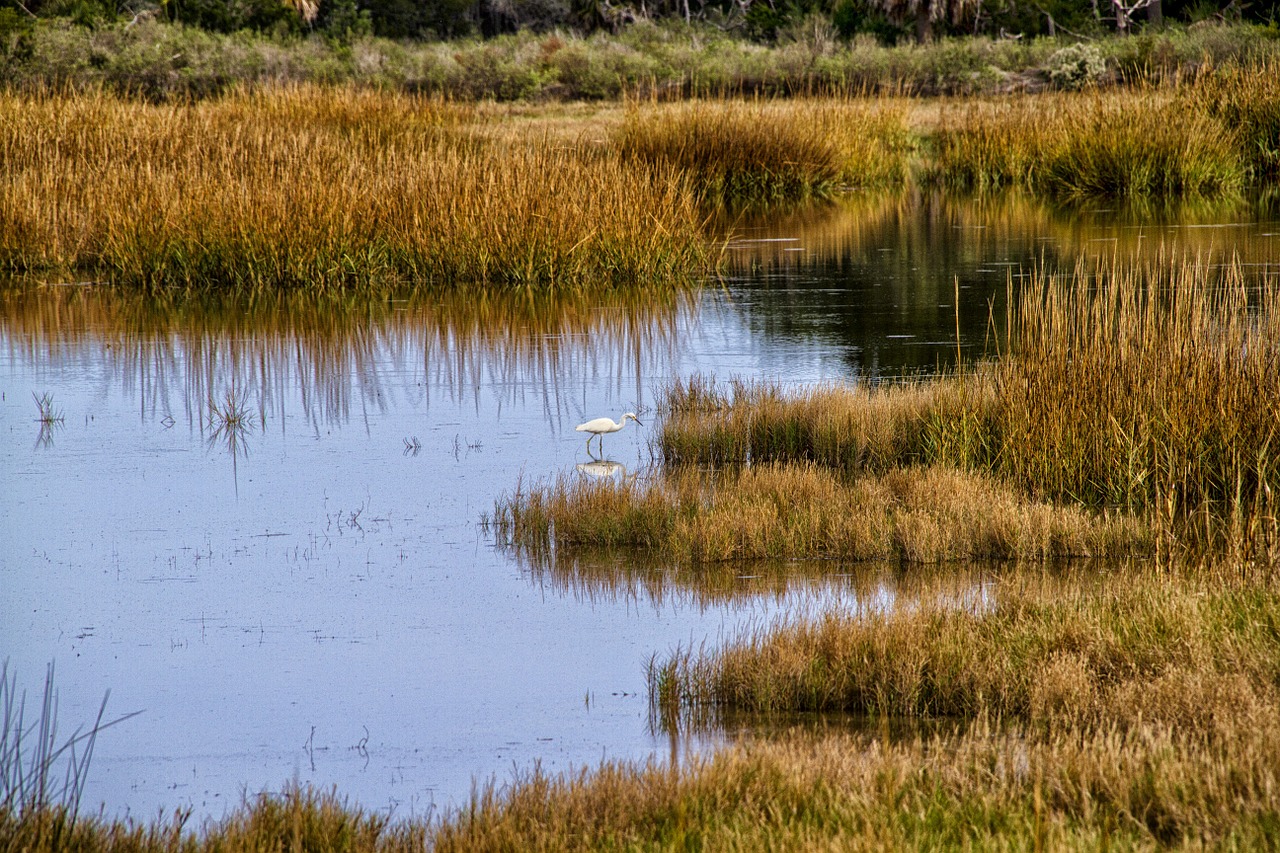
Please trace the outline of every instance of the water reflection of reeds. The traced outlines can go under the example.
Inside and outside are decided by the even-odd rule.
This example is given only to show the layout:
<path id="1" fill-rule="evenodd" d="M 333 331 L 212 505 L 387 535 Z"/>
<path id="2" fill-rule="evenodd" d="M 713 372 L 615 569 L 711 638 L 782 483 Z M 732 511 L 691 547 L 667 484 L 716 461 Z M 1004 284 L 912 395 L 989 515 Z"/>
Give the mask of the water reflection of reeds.
<path id="1" fill-rule="evenodd" d="M 655 608 L 692 606 L 702 609 L 720 604 L 767 600 L 778 602 L 791 598 L 801 586 L 809 587 L 817 598 L 841 597 L 853 578 L 867 577 L 874 572 L 864 567 L 853 570 L 834 561 L 750 561 L 690 567 L 656 555 L 600 549 L 574 549 L 570 551 L 538 551 L 513 546 L 508 549 L 532 584 L 544 590 L 589 602 L 623 600 L 650 604 Z"/>
<path id="2" fill-rule="evenodd" d="M 1243 264 L 1277 265 L 1274 243 L 1267 240 L 1242 239 L 1242 230 L 1270 213 L 1267 202 L 1194 200 L 1162 203 L 1150 202 L 1058 204 L 1020 192 L 977 195 L 917 191 L 847 195 L 832 203 L 798 206 L 788 211 L 774 210 L 719 223 L 721 230 L 732 233 L 725 255 L 726 269 L 732 275 L 758 270 L 802 269 L 816 264 L 865 263 L 891 268 L 897 278 L 915 283 L 933 282 L 938 295 L 950 298 L 951 269 L 957 262 L 976 264 L 1006 256 L 1032 259 L 1070 271 L 1080 259 L 1136 260 L 1161 248 L 1179 256 L 1226 259 L 1236 256 Z"/>
<path id="3" fill-rule="evenodd" d="M 851 195 L 831 204 L 784 210 L 721 224 L 731 234 L 722 268 L 749 329 L 773 339 L 802 344 L 820 339 L 840 352 L 846 374 L 872 383 L 909 374 L 935 374 L 956 363 L 957 355 L 966 363 L 996 355 L 996 342 L 1004 336 L 1009 297 L 1035 276 L 1071 276 L 1078 266 L 1127 268 L 1165 258 L 1186 259 L 1221 279 L 1241 272 L 1252 287 L 1270 287 L 1280 276 L 1280 243 L 1273 226 L 1274 209 L 1264 202 L 1061 206 L 1011 191 L 1000 195 L 965 196 L 909 191 L 900 193 Z"/>
<path id="4" fill-rule="evenodd" d="M 439 393 L 456 402 L 476 396 L 482 383 L 514 399 L 529 385 L 552 411 L 560 406 L 563 384 L 586 368 L 624 362 L 639 368 L 672 346 L 676 316 L 689 303 L 685 294 L 546 297 L 527 293 L 367 296 L 326 296 L 264 293 L 238 296 L 154 294 L 101 286 L 54 286 L 20 282 L 0 286 L 0 328 L 11 356 L 48 366 L 100 376 L 135 399 L 146 418 L 185 417 L 190 425 L 209 422 L 211 401 L 222 399 L 232 388 L 260 419 L 284 414 L 296 398 L 312 427 L 349 420 L 354 414 L 385 410 L 397 388 L 389 378 L 404 373 L 421 375 L 423 398 Z"/>
<path id="5" fill-rule="evenodd" d="M 995 563 L 951 563 L 944 568 L 882 561 L 856 562 L 831 559 L 784 559 L 738 560 L 690 565 L 657 553 L 636 550 L 580 547 L 531 548 L 499 539 L 499 547 L 508 553 L 533 585 L 544 591 L 590 603 L 624 601 L 648 605 L 655 609 L 696 607 L 702 609 L 727 605 L 784 605 L 789 613 L 838 609 L 844 612 L 882 613 L 917 606 L 922 591 L 936 597 L 944 588 L 957 604 L 981 608 L 982 591 Z"/>

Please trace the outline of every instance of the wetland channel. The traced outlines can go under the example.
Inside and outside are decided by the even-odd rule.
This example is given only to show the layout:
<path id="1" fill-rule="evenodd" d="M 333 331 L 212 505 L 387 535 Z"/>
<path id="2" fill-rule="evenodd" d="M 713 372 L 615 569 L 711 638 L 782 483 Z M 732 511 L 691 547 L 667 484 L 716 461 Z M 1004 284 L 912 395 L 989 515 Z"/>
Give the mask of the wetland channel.
<path id="1" fill-rule="evenodd" d="M 577 299 L 565 302 L 415 295 L 373 300 L 154 298 L 54 280 L 0 284 L 0 652 L 33 700 L 48 662 L 55 661 L 61 727 L 89 723 L 109 689 L 108 716 L 144 711 L 98 739 L 85 804 L 146 819 L 179 806 L 215 818 L 250 794 L 297 779 L 406 817 L 465 802 L 474 783 L 540 765 L 552 773 L 593 766 L 603 758 L 676 760 L 730 737 L 726 732 L 672 735 L 651 722 L 644 675 L 647 659 L 679 645 L 707 645 L 804 608 L 891 608 L 912 595 L 909 571 L 837 564 L 723 567 L 700 573 L 624 557 L 539 568 L 500 546 L 483 523 L 499 496 L 526 482 L 562 475 L 644 476 L 661 387 L 696 373 L 785 383 L 872 382 L 950 365 L 958 345 L 967 360 L 993 351 L 1011 280 L 1038 266 L 1069 272 L 1079 260 L 1165 252 L 1244 262 L 1264 287 L 1280 278 L 1280 220 L 1252 205 L 1162 214 L 1087 208 L 1060 210 L 1020 198 L 854 197 L 827 206 L 742 220 L 728 246 L 724 276 L 686 297 Z M 578 422 L 636 410 L 644 424 L 604 438 L 605 456 L 623 467 L 590 465 Z M 957 570 L 957 588 L 981 595 L 983 569 Z M 33 398 L 43 394 L 61 418 L 41 425 Z"/>

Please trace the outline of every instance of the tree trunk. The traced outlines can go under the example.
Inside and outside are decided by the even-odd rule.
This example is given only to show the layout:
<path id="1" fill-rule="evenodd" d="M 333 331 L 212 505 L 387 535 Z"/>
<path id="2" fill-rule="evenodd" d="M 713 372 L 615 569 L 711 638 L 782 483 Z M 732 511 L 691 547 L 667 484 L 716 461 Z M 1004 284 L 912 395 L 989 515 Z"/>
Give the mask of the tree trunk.
<path id="1" fill-rule="evenodd" d="M 916 11 L 916 18 L 917 38 L 918 42 L 922 44 L 931 41 L 932 35 L 932 31 L 931 0 L 919 0 Z"/>
<path id="2" fill-rule="evenodd" d="M 1161 25 L 1163 20 L 1162 0 L 1155 0 L 1147 8 L 1147 19 L 1148 23 L 1157 26 Z"/>

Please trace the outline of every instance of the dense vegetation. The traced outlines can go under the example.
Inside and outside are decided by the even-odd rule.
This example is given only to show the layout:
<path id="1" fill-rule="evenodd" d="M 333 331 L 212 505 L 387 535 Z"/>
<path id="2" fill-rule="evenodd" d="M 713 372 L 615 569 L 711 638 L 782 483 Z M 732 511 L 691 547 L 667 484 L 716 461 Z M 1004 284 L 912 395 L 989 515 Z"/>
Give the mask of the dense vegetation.
<path id="1" fill-rule="evenodd" d="M 537 563 L 567 561 L 583 546 L 623 547 L 698 566 L 746 557 L 889 559 L 902 565 L 992 558 L 1019 561 L 975 603 L 943 584 L 890 613 L 796 617 L 776 630 L 747 633 L 714 654 L 679 649 L 649 667 L 654 726 L 672 735 L 731 713 L 851 712 L 876 718 L 875 728 L 758 739 L 683 766 L 609 764 L 565 778 L 530 771 L 429 822 L 396 823 L 327 794 L 297 788 L 251 798 L 223 820 L 189 827 L 187 815 L 124 823 L 79 815 L 74 792 L 2 799 L 0 848 L 28 850 L 497 849 L 958 846 L 1065 849 L 1280 846 L 1280 595 L 1276 591 L 1280 310 L 1242 285 L 1240 271 L 1166 259 L 1145 268 L 1082 267 L 1073 282 L 1038 280 L 1026 294 L 998 362 L 931 382 L 866 391 L 684 382 L 669 390 L 653 478 L 610 483 L 569 480 L 520 488 L 497 508 L 498 529 Z M 714 265 L 714 211 L 730 204 L 825 196 L 847 187 L 1026 188 L 1053 199 L 1230 196 L 1280 175 L 1280 33 L 1275 2 L 1217 9 L 1179 0 L 1103 4 L 849 0 L 630 3 L 607 0 L 188 0 L 126 5 L 115 0 L 0 0 L 0 267 L 19 272 L 75 270 L 166 295 L 228 285 L 246 299 L 429 283 L 498 327 L 529 321 L 531 297 L 635 299 L 631 285 L 672 289 Z M 537 115 L 458 100 L 613 99 L 653 95 L 550 127 Z M 899 95 L 1040 92 L 1054 94 L 945 103 L 922 125 Z M 1059 577 L 1030 564 L 1130 555 L 1102 578 Z M 745 93 L 804 95 L 784 104 L 715 98 L 666 105 L 681 96 Z M 6 715 L 0 781 L 24 757 Z M 944 723 L 893 737 L 886 723 L 898 715 Z M 466 285 L 504 293 L 480 299 Z"/>
<path id="2" fill-rule="evenodd" d="M 66 19 L 93 26 L 148 17 L 222 33 L 251 30 L 290 36 L 313 32 L 338 40 L 369 34 L 396 39 L 448 38 L 476 34 L 491 36 L 526 29 L 540 31 L 568 27 L 584 33 L 602 28 L 615 32 L 636 21 L 669 19 L 703 23 L 762 42 L 784 38 L 797 28 L 821 23 L 843 39 L 866 33 L 885 43 L 950 36 L 1030 37 L 1063 34 L 1091 38 L 1106 33 L 1125 34 L 1171 22 L 1185 24 L 1212 20 L 1274 25 L 1280 12 L 1276 2 L 1233 3 L 1221 8 L 1191 0 L 1126 0 L 1089 4 L 1061 0 L 982 2 L 978 0 L 797 0 L 784 4 L 758 0 L 657 0 L 405 0 L 170 0 L 166 2 L 123 3 L 118 0 L 6 0 L 5 6 L 31 18 Z"/>
<path id="3" fill-rule="evenodd" d="M 1184 83 L 1100 92 L 1068 92 L 976 102 L 952 101 L 912 124 L 912 102 L 903 98 L 696 99 L 686 103 L 638 103 L 581 107 L 562 117 L 352 86 L 251 89 L 193 102 L 154 104 L 101 91 L 0 94 L 0 268 L 22 273 L 53 270 L 153 289 L 340 289 L 415 285 L 551 291 L 689 286 L 712 269 L 734 216 L 715 217 L 720 210 L 833 195 L 850 187 L 893 189 L 914 185 L 983 191 L 1016 186 L 1059 200 L 1234 198 L 1250 187 L 1265 188 L 1280 170 L 1280 62 L 1207 71 Z"/>
<path id="4" fill-rule="evenodd" d="M 293 11 L 294 27 L 245 28 L 243 21 L 224 32 L 146 12 L 120 18 L 90 14 L 37 18 L 0 0 L 0 68 L 9 86 L 28 88 L 99 85 L 153 99 L 211 95 L 237 85 L 277 85 L 283 82 L 350 83 L 444 94 L 460 99 L 614 99 L 630 93 L 665 97 L 697 93 L 907 92 L 921 94 L 971 94 L 1063 88 L 1182 75 L 1205 64 L 1256 63 L 1280 53 L 1280 28 L 1273 24 L 1225 23 L 1216 16 L 1193 26 L 1149 26 L 1130 36 L 1104 35 L 1102 24 L 1085 32 L 1060 30 L 1053 37 L 1029 28 L 1021 38 L 1003 37 L 999 28 L 980 27 L 976 36 L 889 44 L 866 32 L 847 32 L 821 14 L 779 26 L 770 39 L 752 38 L 741 28 L 653 15 L 610 32 L 567 25 L 549 29 L 529 28 L 484 38 L 458 35 L 447 42 L 380 35 L 345 25 L 335 34 L 319 22 L 304 26 Z M 183 1 L 159 6 L 166 15 L 182 8 Z M 93 8 L 89 0 L 78 0 L 77 10 Z M 252 9 L 251 3 L 236 3 L 236 10 Z"/>

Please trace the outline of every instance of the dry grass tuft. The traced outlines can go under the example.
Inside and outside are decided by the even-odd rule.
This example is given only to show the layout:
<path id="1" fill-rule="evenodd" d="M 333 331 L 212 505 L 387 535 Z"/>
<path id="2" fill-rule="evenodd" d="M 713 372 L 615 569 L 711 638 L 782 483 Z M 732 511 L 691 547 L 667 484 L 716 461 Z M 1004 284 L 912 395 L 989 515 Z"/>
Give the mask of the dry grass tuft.
<path id="1" fill-rule="evenodd" d="M 812 465 L 764 465 L 710 475 L 687 469 L 645 481 L 601 482 L 563 477 L 546 486 L 522 487 L 499 501 L 494 515 L 500 535 L 535 556 L 556 547 L 639 548 L 661 553 L 681 562 L 697 563 L 764 558 L 827 558 L 924 563 L 981 560 L 1045 560 L 1126 555 L 1148 551 L 1151 537 L 1142 525 L 1123 516 L 1098 516 L 1080 509 L 1029 501 L 987 476 L 943 468 L 902 469 L 845 483 L 830 472 Z"/>
<path id="2" fill-rule="evenodd" d="M 1272 579 L 1257 586 L 1226 582 L 1216 577 L 1158 577 L 1132 572 L 1111 577 L 1095 590 L 1089 584 L 1023 576 L 996 583 L 979 604 L 962 604 L 949 591 L 917 605 L 880 613 L 829 613 L 743 636 L 710 653 L 677 652 L 664 662 L 650 664 L 650 692 L 663 717 L 722 709 L 761 711 L 833 711 L 882 716 L 991 718 L 1043 726 L 1138 727 L 1155 722 L 1214 739 L 1229 739 L 1273 719 L 1280 706 L 1280 688 L 1273 675 L 1280 670 L 1280 596 Z"/>
<path id="3" fill-rule="evenodd" d="M 627 161 L 675 169 L 687 174 L 703 199 L 714 204 L 794 200 L 827 195 L 841 186 L 898 186 L 906 179 L 908 144 L 904 109 L 886 103 L 828 99 L 779 102 L 701 101 L 675 105 L 632 106 L 614 142 Z"/>

